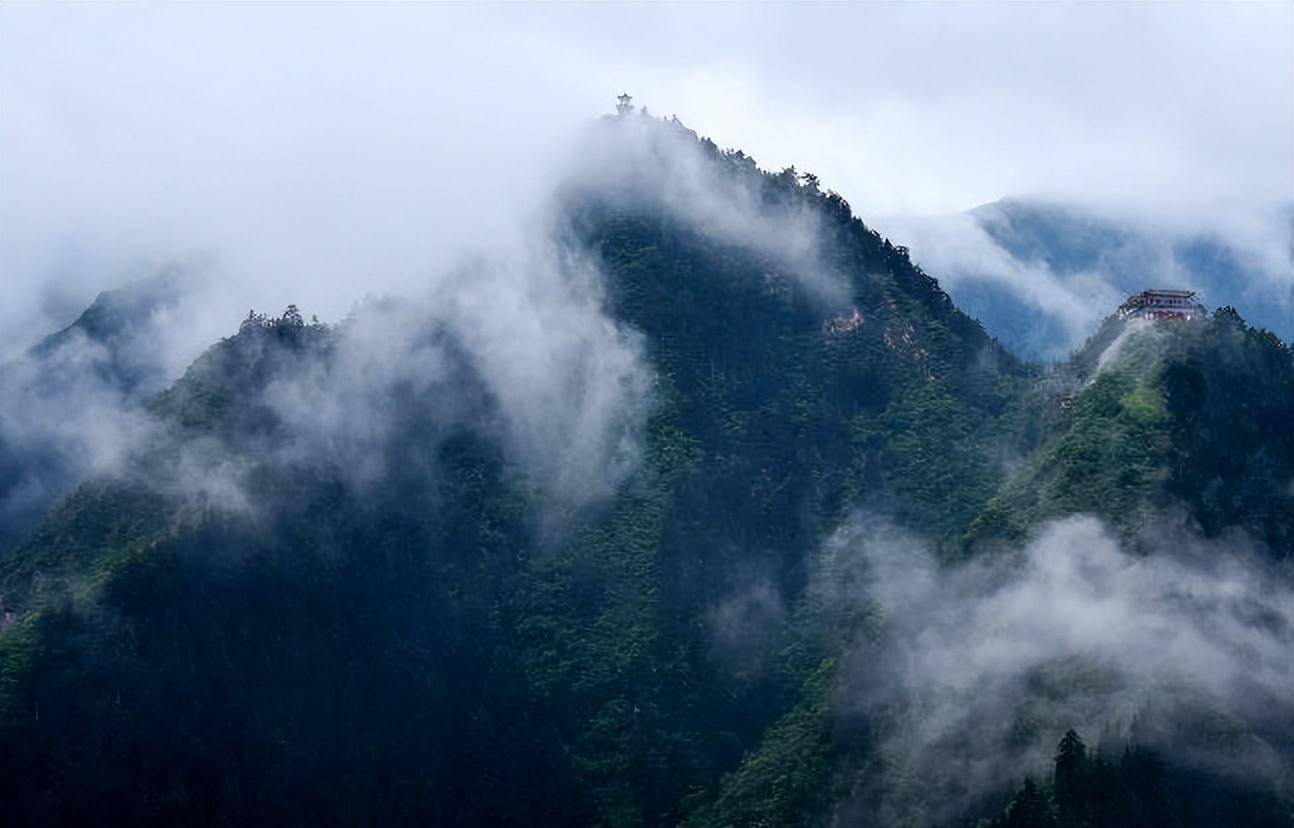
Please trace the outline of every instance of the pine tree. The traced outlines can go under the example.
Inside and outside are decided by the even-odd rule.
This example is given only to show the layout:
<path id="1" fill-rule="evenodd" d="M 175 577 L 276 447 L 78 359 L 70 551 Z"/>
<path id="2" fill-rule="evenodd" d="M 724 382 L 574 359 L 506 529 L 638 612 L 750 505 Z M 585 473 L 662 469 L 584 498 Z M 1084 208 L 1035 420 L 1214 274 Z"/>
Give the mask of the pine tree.
<path id="1" fill-rule="evenodd" d="M 1087 824 L 1089 813 L 1088 802 L 1090 771 L 1086 745 L 1076 732 L 1070 729 L 1059 743 L 1055 759 L 1054 790 L 1060 824 L 1077 826 Z"/>
<path id="2" fill-rule="evenodd" d="M 1049 800 L 1045 792 L 1031 779 L 1026 778 L 1022 789 L 1017 793 L 1008 806 L 1002 828 L 1050 828 L 1056 825 L 1055 817 Z"/>

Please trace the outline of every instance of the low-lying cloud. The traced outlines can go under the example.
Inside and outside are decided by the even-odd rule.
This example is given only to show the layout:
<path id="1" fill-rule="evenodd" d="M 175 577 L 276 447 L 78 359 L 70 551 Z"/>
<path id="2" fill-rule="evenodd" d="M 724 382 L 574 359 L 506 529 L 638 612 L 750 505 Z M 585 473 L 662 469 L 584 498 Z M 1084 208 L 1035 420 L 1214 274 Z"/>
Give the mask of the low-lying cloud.
<path id="1" fill-rule="evenodd" d="M 659 121 L 643 113 L 632 112 L 602 121 L 597 129 L 590 130 L 575 154 L 570 192 L 595 192 L 617 209 L 649 212 L 665 216 L 723 244 L 736 246 L 766 258 L 772 266 L 789 274 L 812 299 L 828 307 L 841 307 L 848 298 L 847 281 L 828 264 L 820 211 L 798 199 L 781 198 L 760 188 L 767 184 L 754 174 L 756 161 L 742 154 L 716 159 L 698 139 L 697 134 L 676 120 Z"/>
<path id="2" fill-rule="evenodd" d="M 1062 358 L 1079 346 L 1128 295 L 1149 288 L 1180 288 L 1200 291 L 1199 299 L 1213 308 L 1232 304 L 1252 324 L 1270 329 L 1285 340 L 1294 335 L 1294 213 L 1291 205 L 1216 215 L 1213 222 L 1164 221 L 1112 207 L 1102 212 L 1078 204 L 1014 200 L 961 213 L 935 216 L 890 216 L 879 219 L 879 227 L 911 247 L 914 258 L 939 279 L 958 305 L 983 321 L 990 332 L 1027 357 Z"/>
<path id="3" fill-rule="evenodd" d="M 450 263 L 403 290 L 365 299 L 358 291 L 350 314 L 334 328 L 326 354 L 269 377 L 266 387 L 241 388 L 280 421 L 285 437 L 272 454 L 274 460 L 330 464 L 358 483 L 382 476 L 391 442 L 413 412 L 408 401 L 421 400 L 418 416 L 443 425 L 468 416 L 486 400 L 495 421 L 488 424 L 519 468 L 555 500 L 575 505 L 605 497 L 638 466 L 655 384 L 641 335 L 610 315 L 596 252 L 581 249 L 568 214 L 582 202 L 603 210 L 643 212 L 757 256 L 819 303 L 841 303 L 847 282 L 825 264 L 818 214 L 796 198 L 768 191 L 749 157 L 721 157 L 678 122 L 664 122 L 636 112 L 591 123 L 568 162 L 552 169 L 544 208 L 513 216 L 491 245 L 429 254 Z M 40 484 L 46 504 L 77 480 L 139 453 L 160 438 L 142 409 L 151 396 L 174 381 L 207 344 L 232 333 L 245 305 L 239 288 L 247 279 L 223 278 L 218 266 L 174 268 L 154 283 L 161 298 L 146 307 L 126 306 L 117 320 L 124 333 L 88 346 L 103 352 L 94 364 L 53 384 L 29 355 L 21 355 L 5 389 L 8 401 L 35 394 L 44 407 L 18 406 L 0 424 L 9 446 L 31 445 L 37 433 L 48 451 L 66 459 L 64 473 Z M 247 497 L 230 497 L 240 465 L 223 461 L 207 447 L 193 455 L 165 487 L 243 510 Z M 147 378 L 127 391 L 100 376 L 102 366 L 121 363 Z M 21 480 L 4 497 L 35 504 Z M 47 408 L 87 414 L 56 419 Z M 225 482 L 213 489 L 202 481 L 204 474 Z M 61 358 L 74 360 L 72 342 L 60 350 Z"/>
<path id="4" fill-rule="evenodd" d="M 0 531 L 0 550 L 18 538 L 44 510 L 78 482 L 91 475 L 120 471 L 128 460 L 157 438 L 155 424 L 144 409 L 149 400 L 180 374 L 195 354 L 195 340 L 216 335 L 205 308 L 214 287 L 197 272 L 169 270 L 124 291 L 103 296 L 80 322 L 0 361 Z"/>
<path id="5" fill-rule="evenodd" d="M 866 607 L 878 616 L 871 637 L 846 661 L 839 705 L 844 720 L 863 720 L 877 739 L 876 783 L 860 793 L 860 803 L 883 824 L 924 824 L 955 817 L 976 799 L 1027 773 L 1045 773 L 1057 739 L 1072 727 L 1094 742 L 1102 733 L 1151 745 L 1170 742 L 1175 756 L 1267 791 L 1290 784 L 1293 768 L 1280 740 L 1294 735 L 1294 612 L 1288 572 L 1275 572 L 1245 540 L 1203 541 L 1175 531 L 1149 557 L 1126 553 L 1115 536 L 1093 517 L 1075 516 L 1046 525 L 1018 555 L 941 568 L 923 541 L 878 519 L 859 518 L 837 532 L 824 547 L 813 589 L 825 610 Z M 1184 739 L 1179 727 L 1187 721 L 1212 721 L 1214 732 L 1193 724 L 1194 734 Z"/>
<path id="6" fill-rule="evenodd" d="M 551 244 L 538 243 L 524 255 L 500 261 L 480 260 L 465 264 L 426 293 L 365 303 L 336 329 L 337 339 L 326 358 L 308 364 L 303 373 L 276 378 L 263 394 L 290 434 L 293 458 L 322 457 L 361 480 L 378 477 L 398 423 L 412 415 L 446 423 L 472 415 L 483 399 L 498 418 L 502 439 L 514 461 L 556 499 L 578 504 L 610 494 L 641 459 L 643 431 L 651 406 L 653 383 L 640 335 L 611 319 L 603 308 L 601 274 L 585 258 Z M 418 398 L 426 404 L 411 410 L 402 406 Z"/>

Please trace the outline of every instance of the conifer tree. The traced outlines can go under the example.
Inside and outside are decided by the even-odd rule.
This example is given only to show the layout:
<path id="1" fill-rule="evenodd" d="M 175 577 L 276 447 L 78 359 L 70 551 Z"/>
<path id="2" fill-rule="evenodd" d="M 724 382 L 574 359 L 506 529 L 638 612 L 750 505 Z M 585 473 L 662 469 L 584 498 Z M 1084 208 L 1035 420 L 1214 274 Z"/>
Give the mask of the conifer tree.
<path id="1" fill-rule="evenodd" d="M 1055 759 L 1054 790 L 1061 825 L 1081 825 L 1086 823 L 1086 806 L 1089 787 L 1089 771 L 1087 749 L 1083 739 L 1071 728 L 1059 743 Z"/>
<path id="2" fill-rule="evenodd" d="M 1026 778 L 1022 789 L 1017 793 L 1008 807 L 1002 828 L 1051 828 L 1057 824 L 1047 793 L 1031 779 Z"/>

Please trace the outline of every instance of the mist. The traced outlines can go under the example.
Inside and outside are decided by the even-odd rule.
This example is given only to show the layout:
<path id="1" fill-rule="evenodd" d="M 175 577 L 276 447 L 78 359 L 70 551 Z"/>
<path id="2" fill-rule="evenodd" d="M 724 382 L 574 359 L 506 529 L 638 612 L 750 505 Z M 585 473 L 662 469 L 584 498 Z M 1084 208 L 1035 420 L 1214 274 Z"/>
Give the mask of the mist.
<path id="1" fill-rule="evenodd" d="M 876 4 L 833 10 L 763 4 L 737 16 L 722 8 L 619 7 L 291 6 L 148 5 L 108 6 L 10 4 L 0 10 L 0 181 L 0 265 L 6 292 L 0 307 L 0 353 L 11 353 L 72 321 L 98 291 L 152 275 L 170 263 L 200 268 L 225 289 L 202 312 L 228 326 L 250 307 L 309 306 L 325 320 L 338 319 L 367 294 L 405 293 L 434 279 L 470 251 L 491 248 L 515 235 L 517 218 L 542 212 L 553 177 L 586 123 L 627 90 L 656 114 L 673 114 L 722 146 L 739 146 L 773 170 L 793 164 L 816 173 L 866 217 L 948 214 L 1011 195 L 1040 194 L 1071 204 L 1115 206 L 1146 224 L 1220 228 L 1229 238 L 1294 198 L 1291 12 L 1285 5 L 1165 7 L 1039 6 L 981 10 Z M 956 278 L 938 249 L 915 247 L 933 276 Z M 189 360 L 211 342 L 211 326 L 201 325 L 184 352 Z"/>
<path id="2" fill-rule="evenodd" d="M 279 821 L 749 824 L 736 813 L 804 823 L 832 807 L 838 824 L 925 825 L 996 813 L 1021 777 L 1047 775 L 1058 739 L 1073 727 L 1099 752 L 1148 745 L 1213 781 L 1287 798 L 1294 792 L 1294 571 L 1232 524 L 1287 542 L 1288 444 L 1275 440 L 1287 407 L 1288 351 L 1236 327 L 1237 359 L 1200 360 L 1109 405 L 1117 427 L 1053 441 L 1090 406 L 1072 404 L 1076 372 L 1014 361 L 944 301 L 978 285 L 1055 338 L 1027 359 L 1059 359 L 1096 329 L 1138 278 L 1147 287 L 1194 286 L 1185 248 L 1206 239 L 1232 284 L 1204 302 L 1259 309 L 1294 334 L 1294 6 L 1065 4 L 0 4 L 0 727 L 14 771 L 0 775 L 6 811 L 50 823 L 109 810 L 136 821 Z M 1092 516 L 1068 516 L 954 562 L 950 548 L 991 519 L 1028 523 L 1036 511 L 1011 502 L 1035 459 L 1063 474 L 1134 443 L 1168 449 L 1110 470 L 1157 535 L 1131 540 Z M 1095 259 L 1072 265 L 1014 251 L 998 230 L 1012 197 L 1118 229 Z M 1094 369 L 1149 371 L 1165 330 L 1133 323 L 1096 358 Z M 1220 522 L 1208 540 L 1158 499 L 1201 480 L 1195 518 Z M 1190 460 L 1181 425 L 1200 426 L 1198 476 L 1173 475 Z M 859 504 L 890 504 L 929 535 L 875 514 L 846 515 Z"/>
<path id="3" fill-rule="evenodd" d="M 724 165 L 708 154 L 695 133 L 673 117 L 664 128 L 642 111 L 604 120 L 599 129 L 590 130 L 573 157 L 568 196 L 593 195 L 619 210 L 645 210 L 664 215 L 701 235 L 752 252 L 793 277 L 801 290 L 824 310 L 840 310 L 849 298 L 848 281 L 827 264 L 820 212 L 802 203 L 788 203 L 768 198 L 749 177 L 737 172 L 758 167 L 754 158 L 733 155 Z"/>
<path id="4" fill-rule="evenodd" d="M 1123 207 L 1103 207 L 1104 212 L 1053 201 L 1028 201 L 1007 206 L 988 204 L 969 212 L 929 216 L 907 215 L 877 217 L 877 225 L 912 248 L 913 259 L 939 278 L 956 303 L 973 314 L 979 309 L 1002 313 L 988 306 L 997 292 L 1015 299 L 1028 319 L 1026 336 L 1009 344 L 1031 358 L 1061 359 L 1073 352 L 1128 295 L 1147 288 L 1193 289 L 1208 307 L 1234 306 L 1249 323 L 1269 329 L 1288 342 L 1294 334 L 1294 201 L 1239 213 L 1226 209 L 1189 220 L 1167 221 Z M 1031 233 L 1063 235 L 1050 250 L 1037 250 Z M 1020 228 L 1011 213 L 1027 211 Z M 1008 250 L 1013 236 L 1023 251 Z M 1018 332 L 993 330 L 999 336 Z"/>
<path id="5" fill-rule="evenodd" d="M 1274 568 L 1256 545 L 1239 535 L 1206 542 L 1179 525 L 1161 526 L 1149 556 L 1130 554 L 1112 532 L 1092 517 L 1074 516 L 1044 525 L 1025 547 L 1009 555 L 942 567 L 924 540 L 875 516 L 860 515 L 836 532 L 821 551 L 810 593 L 827 613 L 865 612 L 871 631 L 843 665 L 844 677 L 837 704 L 844 727 L 869 731 L 877 744 L 873 783 L 858 794 L 859 803 L 885 824 L 928 824 L 955 817 L 1009 780 L 1046 775 L 1059 737 L 1072 727 L 1093 745 L 1121 753 L 1125 743 L 1172 748 L 1175 758 L 1258 788 L 1287 789 L 1293 779 L 1287 744 L 1294 732 L 1294 607 L 1289 600 L 1290 571 Z M 1176 726 L 1203 712 L 1212 725 L 1186 735 Z"/>
<path id="6" fill-rule="evenodd" d="M 652 408 L 653 377 L 645 359 L 640 335 L 607 317 L 602 302 L 602 276 L 593 263 L 556 243 L 539 243 L 509 258 L 466 262 L 426 292 L 363 303 L 336 330 L 336 338 L 325 357 L 307 361 L 302 370 L 277 376 L 259 393 L 282 422 L 290 443 L 280 449 L 281 459 L 296 463 L 319 457 L 360 483 L 380 478 L 402 421 L 415 416 L 443 424 L 480 425 L 505 444 L 511 459 L 554 498 L 573 505 L 609 495 L 640 463 L 644 424 Z"/>
<path id="7" fill-rule="evenodd" d="M 824 310 L 844 303 L 847 281 L 824 265 L 819 217 L 805 206 L 771 200 L 740 175 L 724 176 L 727 165 L 755 166 L 749 158 L 717 160 L 687 127 L 634 112 L 588 121 L 567 149 L 543 168 L 552 177 L 536 188 L 545 198 L 503 210 L 508 219 L 488 242 L 427 237 L 428 265 L 424 277 L 355 300 L 314 358 L 294 360 L 272 353 L 272 343 L 241 336 L 226 345 L 244 362 L 271 365 L 266 386 L 234 389 L 242 407 L 271 413 L 278 438 L 273 446 L 243 444 L 228 434 L 224 451 L 204 438 L 181 450 L 180 464 L 154 486 L 205 505 L 246 513 L 253 503 L 240 480 L 250 468 L 227 452 L 255 454 L 259 461 L 326 466 L 358 485 L 373 483 L 387 472 L 387 459 L 411 417 L 422 417 L 430 428 L 479 427 L 506 446 L 509 460 L 556 505 L 575 508 L 610 495 L 640 465 L 645 422 L 653 409 L 655 381 L 640 334 L 610 317 L 600 263 L 578 240 L 578 204 L 589 201 L 663 217 L 722 244 L 748 250 L 786 273 Z M 176 380 L 207 344 L 234 335 L 246 296 L 259 294 L 242 277 L 226 278 L 218 262 L 173 264 L 159 276 L 104 296 L 94 308 L 118 308 L 105 334 L 95 310 L 58 337 L 57 358 L 78 367 L 55 381 L 39 348 L 11 356 L 7 400 L 40 399 L 40 405 L 15 405 L 0 416 L 0 436 L 14 456 L 9 482 L 0 493 L 0 506 L 16 515 L 37 513 L 87 476 L 122 473 L 128 462 L 162 439 L 161 424 L 144 412 L 152 397 Z M 215 358 L 195 365 L 197 387 L 235 383 Z M 120 371 L 139 377 L 124 386 Z M 315 321 L 309 328 L 328 331 L 328 323 Z M 314 301 L 303 310 L 317 320 Z"/>

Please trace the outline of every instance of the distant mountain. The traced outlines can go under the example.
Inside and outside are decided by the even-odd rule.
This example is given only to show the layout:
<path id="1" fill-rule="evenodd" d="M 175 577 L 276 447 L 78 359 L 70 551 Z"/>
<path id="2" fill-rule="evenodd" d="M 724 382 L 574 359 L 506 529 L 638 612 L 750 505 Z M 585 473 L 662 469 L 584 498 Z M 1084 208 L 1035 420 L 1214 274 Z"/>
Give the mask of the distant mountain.
<path id="1" fill-rule="evenodd" d="M 1152 228 L 1062 203 L 1012 198 L 977 207 L 962 216 L 916 220 L 899 220 L 892 224 L 896 232 L 911 231 L 915 258 L 945 275 L 945 285 L 959 305 L 1013 351 L 1027 358 L 1061 358 L 1093 332 L 1106 311 L 1130 294 L 1152 287 L 1195 289 L 1208 307 L 1233 306 L 1243 308 L 1250 322 L 1288 340 L 1294 335 L 1294 208 L 1271 222 L 1273 228 L 1286 234 L 1283 254 L 1265 239 L 1262 251 L 1220 234 L 1188 233 Z"/>
<path id="2" fill-rule="evenodd" d="M 167 314 L 183 296 L 185 279 L 176 273 L 166 273 L 117 289 L 103 292 L 71 325 L 42 339 L 24 355 L 0 366 L 0 535 L 0 556 L 28 530 L 40 514 L 81 479 L 102 453 L 94 435 L 115 443 L 122 415 L 141 406 L 174 378 L 166 375 L 160 341 L 160 326 L 168 324 Z"/>
<path id="3" fill-rule="evenodd" d="M 178 271 L 165 271 L 155 276 L 136 281 L 121 288 L 102 292 L 78 318 L 65 328 L 44 338 L 29 350 L 29 356 L 40 364 L 48 379 L 56 383 L 74 384 L 83 380 L 78 376 L 62 377 L 62 372 L 86 371 L 91 373 L 105 385 L 127 396 L 150 397 L 174 378 L 164 376 L 157 350 L 157 329 L 159 316 L 176 307 L 187 290 L 189 280 Z"/>
<path id="4" fill-rule="evenodd" d="M 930 276 L 812 176 L 764 171 L 740 151 L 723 151 L 676 122 L 623 113 L 595 124 L 559 192 L 547 252 L 511 270 L 470 262 L 432 296 L 366 304 L 338 325 L 307 324 L 295 306 L 274 317 L 252 314 L 148 401 L 123 457 L 100 467 L 0 561 L 0 801 L 12 825 L 677 825 L 954 824 L 998 817 L 1049 825 L 1054 800 L 1068 824 L 1151 826 L 1168 807 L 1179 825 L 1292 825 L 1285 759 L 1294 712 L 1263 695 L 1282 667 L 1265 663 L 1269 643 L 1289 638 L 1276 601 L 1290 593 L 1292 445 L 1280 429 L 1294 411 L 1294 363 L 1285 344 L 1245 326 L 1231 310 L 1188 325 L 1127 334 L 1112 320 L 1075 360 L 1051 371 L 1020 362 L 959 308 Z M 1125 662 L 1074 649 L 1048 619 L 1064 602 L 976 601 L 1031 568 L 1017 563 L 1055 520 L 1079 521 L 1078 550 L 1101 542 L 1123 567 L 1120 539 L 1172 522 L 1207 543 L 1245 533 L 1274 568 L 1263 589 L 1228 597 L 1219 653 L 1243 649 L 1252 680 L 1240 713 L 1196 688 L 1131 679 Z M 1071 780 L 1094 777 L 1067 729 L 1107 723 L 1107 748 L 1131 757 L 1071 797 Z M 1187 750 L 1266 761 L 1247 788 Z M 93 314 L 84 332 L 130 330 L 129 302 Z M 996 680 L 974 672 L 1029 651 L 1026 665 Z M 993 631 L 1024 617 L 1024 641 L 996 649 Z M 1099 717 L 1115 690 L 1136 725 Z M 1161 712 L 1163 701 L 1206 696 L 1189 715 Z M 974 730 L 939 731 L 972 711 Z M 1051 748 L 1065 737 L 1065 761 L 1051 771 Z M 1089 528 L 1094 513 L 1115 527 L 1109 537 Z M 1148 559 L 1174 558 L 1163 546 L 1141 549 Z M 1112 811 L 1088 802 L 1118 791 Z M 1231 649 L 1233 626 L 1253 633 Z M 1017 792 L 1023 774 L 1049 775 Z"/>

